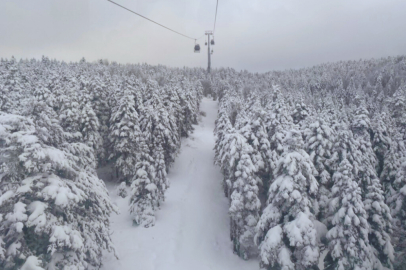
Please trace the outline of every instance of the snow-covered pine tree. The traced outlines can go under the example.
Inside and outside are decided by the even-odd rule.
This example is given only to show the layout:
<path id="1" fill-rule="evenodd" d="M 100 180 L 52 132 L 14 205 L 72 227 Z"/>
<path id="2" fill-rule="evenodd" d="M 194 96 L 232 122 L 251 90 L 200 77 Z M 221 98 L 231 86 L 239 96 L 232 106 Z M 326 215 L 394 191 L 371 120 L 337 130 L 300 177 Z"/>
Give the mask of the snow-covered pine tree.
<path id="1" fill-rule="evenodd" d="M 319 117 L 310 123 L 304 131 L 305 141 L 305 148 L 307 152 L 312 160 L 315 167 L 318 172 L 318 176 L 315 176 L 319 184 L 319 188 L 318 199 L 319 205 L 318 220 L 323 221 L 326 215 L 327 206 L 332 186 L 331 175 L 331 170 L 328 166 L 328 161 L 332 155 L 332 151 L 335 140 L 335 135 L 334 131 L 324 119 L 321 115 Z"/>
<path id="2" fill-rule="evenodd" d="M 223 186 L 226 197 L 230 198 L 233 190 L 233 183 L 235 182 L 236 178 L 235 174 L 236 168 L 238 161 L 241 157 L 241 148 L 244 143 L 245 139 L 242 135 L 237 132 L 232 128 L 229 133 L 224 135 L 224 142 L 219 155 L 219 159 L 221 162 L 221 169 L 223 173 L 224 178 L 223 179 Z"/>
<path id="3" fill-rule="evenodd" d="M 52 146 L 57 147 L 61 146 L 65 140 L 66 134 L 60 125 L 58 119 L 57 115 L 54 110 L 50 107 L 43 101 L 39 101 L 33 100 L 23 113 L 25 115 L 29 118 L 32 119 L 36 127 L 36 135 L 43 141 L 48 145 Z"/>
<path id="4" fill-rule="evenodd" d="M 383 196 L 383 189 L 378 179 L 377 172 L 375 168 L 379 168 L 378 163 L 371 144 L 370 134 L 372 133 L 369 119 L 368 112 L 362 102 L 357 109 L 352 125 L 352 128 L 356 139 L 359 143 L 359 151 L 361 155 L 359 166 L 359 171 L 357 176 L 358 184 L 361 189 L 361 194 L 367 215 L 367 220 L 370 225 L 369 237 L 369 241 L 374 250 L 372 260 L 376 269 L 379 269 L 381 264 L 391 269 L 393 258 L 393 249 L 389 235 L 392 231 L 391 226 L 391 216 Z M 377 140 L 382 138 L 382 136 L 378 136 Z"/>
<path id="5" fill-rule="evenodd" d="M 81 113 L 79 101 L 77 95 L 77 88 L 70 89 L 70 95 L 65 95 L 59 114 L 59 123 L 63 128 L 70 142 L 77 142 L 82 140 L 80 129 L 80 117 Z"/>
<path id="6" fill-rule="evenodd" d="M 333 149 L 333 154 L 328 163 L 333 173 L 338 170 L 338 168 L 343 159 L 346 158 L 350 163 L 352 165 L 353 175 L 358 175 L 360 168 L 361 158 L 361 154 L 359 150 L 359 142 L 355 140 L 352 132 L 349 127 L 349 125 L 345 118 L 339 118 L 336 123 L 334 128 L 336 135 L 336 140 Z"/>
<path id="7" fill-rule="evenodd" d="M 392 240 L 395 250 L 394 270 L 395 268 L 401 270 L 406 269 L 405 265 L 406 261 L 405 257 L 406 253 L 406 172 L 406 149 L 400 134 L 397 131 L 392 136 L 391 146 L 388 152 L 385 160 L 384 169 L 382 173 L 381 178 L 385 186 L 385 193 L 386 201 L 390 208 L 393 219 L 393 229 Z"/>
<path id="8" fill-rule="evenodd" d="M 13 113 L 19 109 L 19 105 L 21 101 L 22 97 L 22 89 L 21 76 L 18 68 L 18 64 L 15 58 L 13 56 L 6 66 L 6 70 L 5 79 L 2 85 L 1 91 L 0 102 L 0 109 L 2 112 Z"/>
<path id="9" fill-rule="evenodd" d="M 216 119 L 214 132 L 216 141 L 214 151 L 215 149 L 215 164 L 222 168 L 221 153 L 224 146 L 224 139 L 225 135 L 229 133 L 232 127 L 226 108 L 225 109 L 226 105 L 222 102 L 218 111 L 218 118 Z"/>
<path id="10" fill-rule="evenodd" d="M 112 113 L 110 121 L 110 138 L 112 146 L 112 152 L 109 158 L 115 162 L 116 174 L 119 181 L 125 181 L 129 183 L 132 176 L 136 174 L 136 169 L 138 145 L 141 134 L 139 123 L 139 117 L 135 105 L 135 98 L 132 92 L 127 90 L 125 90 L 116 107 L 112 109 Z"/>
<path id="11" fill-rule="evenodd" d="M 176 117 L 177 114 L 176 107 L 174 103 L 167 101 L 166 96 L 168 91 L 175 92 L 172 90 L 168 90 L 167 88 L 172 86 L 168 85 L 164 89 L 165 91 L 161 94 L 163 98 L 161 99 L 163 104 L 162 112 L 160 115 L 161 119 L 164 120 L 163 125 L 168 133 L 166 133 L 166 137 L 169 139 L 167 143 L 164 143 L 171 147 L 163 147 L 165 152 L 165 162 L 166 166 L 171 166 L 174 161 L 180 147 L 181 141 L 180 139 L 181 137 L 180 131 L 178 125 L 178 121 Z"/>
<path id="12" fill-rule="evenodd" d="M 150 109 L 155 109 L 156 115 L 154 129 L 152 133 L 153 138 L 152 142 L 154 146 L 153 150 L 158 147 L 162 147 L 164 158 L 165 166 L 167 170 L 174 162 L 180 146 L 180 138 L 177 131 L 176 122 L 170 120 L 173 120 L 168 112 L 161 102 L 157 108 L 150 107 Z"/>
<path id="13" fill-rule="evenodd" d="M 265 163 L 262 157 L 259 147 L 259 141 L 252 129 L 252 122 L 250 118 L 245 111 L 246 110 L 241 110 L 237 115 L 236 119 L 235 126 L 240 134 L 243 135 L 249 145 L 251 146 L 250 157 L 255 167 L 255 171 L 258 172 L 265 169 Z"/>
<path id="14" fill-rule="evenodd" d="M 403 135 L 403 139 L 406 144 L 406 84 L 404 81 L 400 86 L 395 92 L 392 97 L 388 99 L 389 106 L 387 107 L 391 110 L 391 115 L 395 123 L 397 128 L 402 135 Z"/>
<path id="15" fill-rule="evenodd" d="M 155 175 L 155 184 L 157 187 L 157 194 L 158 208 L 165 199 L 165 192 L 169 187 L 169 180 L 167 177 L 167 171 L 165 163 L 165 157 L 164 153 L 165 153 L 161 143 L 158 143 L 158 145 L 155 145 L 153 152 L 154 166 L 156 174 Z"/>
<path id="16" fill-rule="evenodd" d="M 180 87 L 176 88 L 178 95 L 180 98 L 182 110 L 182 114 L 184 115 L 184 121 L 182 127 L 181 135 L 185 137 L 189 137 L 188 136 L 189 131 L 193 131 L 193 124 L 197 124 L 197 119 L 198 107 L 191 91 L 192 91 L 190 81 L 185 78 L 181 81 Z"/>
<path id="17" fill-rule="evenodd" d="M 43 84 L 43 82 L 39 82 L 39 83 L 35 89 L 34 88 L 34 93 L 33 93 L 36 100 L 44 102 L 51 108 L 53 108 L 55 104 L 55 97 L 53 93 L 46 87 Z"/>
<path id="18" fill-rule="evenodd" d="M 139 141 L 138 153 L 139 157 L 137 159 L 138 161 L 135 166 L 135 173 L 132 179 L 131 186 L 130 209 L 133 219 L 133 223 L 136 225 L 142 225 L 147 228 L 155 225 L 155 211 L 159 206 L 159 198 L 157 188 L 155 181 L 156 174 L 154 166 L 154 159 L 149 155 L 150 151 L 145 141 L 145 137 L 143 135 Z"/>
<path id="19" fill-rule="evenodd" d="M 385 202 L 385 199 L 383 195 L 382 187 L 378 178 L 373 178 L 368 188 L 367 195 L 366 193 L 364 203 L 370 229 L 368 236 L 370 244 L 372 248 L 374 256 L 373 258 L 373 269 L 382 269 L 382 267 L 386 267 L 388 269 L 393 269 L 394 253 L 394 249 L 392 245 L 390 235 L 392 232 L 392 219 L 389 208 Z"/>
<path id="20" fill-rule="evenodd" d="M 272 172 L 271 177 L 272 178 L 271 182 L 277 177 L 275 175 L 277 163 L 282 154 L 284 150 L 284 145 L 283 141 L 286 136 L 287 132 L 292 128 L 293 122 L 292 117 L 288 114 L 283 98 L 281 97 L 275 101 L 274 107 L 269 118 L 269 122 L 267 123 L 268 129 L 268 136 L 270 144 L 270 153 L 271 157 L 269 162 L 271 171 Z"/>
<path id="21" fill-rule="evenodd" d="M 119 186 L 116 189 L 116 191 L 117 195 L 123 198 L 126 198 L 128 194 L 127 190 L 127 186 L 125 182 L 121 182 Z"/>
<path id="22" fill-rule="evenodd" d="M 283 143 L 284 137 L 285 139 L 287 131 L 289 130 L 288 125 L 278 124 L 277 125 L 273 130 L 273 136 L 269 138 L 270 146 L 270 159 L 269 161 L 271 173 L 271 183 L 276 177 L 276 175 L 275 175 L 277 163 L 283 152 L 284 147 Z M 275 119 L 274 124 L 278 123 L 280 122 Z"/>
<path id="23" fill-rule="evenodd" d="M 360 159 L 358 175 L 356 175 L 358 180 L 358 184 L 362 191 L 362 195 L 364 198 L 367 188 L 367 186 L 371 184 L 370 179 L 377 178 L 377 174 L 375 169 L 377 165 L 377 159 L 372 148 L 371 139 L 370 132 L 371 134 L 371 126 L 370 122 L 369 113 L 366 108 L 364 102 L 360 101 L 362 102 L 358 102 L 358 107 L 356 108 L 354 118 L 351 124 L 351 129 L 354 135 L 354 139 L 358 142 L 358 148 L 361 155 Z"/>
<path id="24" fill-rule="evenodd" d="M 406 154 L 406 149 L 403 143 L 401 135 L 395 129 L 390 132 L 391 136 L 390 145 L 389 149 L 386 152 L 384 157 L 383 168 L 380 177 L 383 187 L 385 193 L 386 201 L 390 206 L 390 208 L 397 208 L 392 204 L 391 198 L 396 192 L 398 187 L 400 187 L 396 184 L 398 177 L 398 172 L 401 166 L 402 161 Z"/>
<path id="25" fill-rule="evenodd" d="M 233 176 L 232 175 L 233 165 L 230 161 L 232 157 L 230 153 L 238 154 L 234 146 L 232 146 L 237 138 L 241 138 L 241 136 L 235 138 L 232 134 L 238 135 L 232 127 L 227 111 L 227 106 L 226 102 L 221 102 L 219 112 L 219 117 L 216 121 L 214 130 L 216 139 L 215 150 L 215 158 L 214 163 L 219 166 L 222 172 L 223 176 L 223 187 L 225 196 L 228 197 L 231 195 L 231 189 L 232 185 L 230 180 Z"/>
<path id="26" fill-rule="evenodd" d="M 83 108 L 81 112 L 80 119 L 80 128 L 82 135 L 82 139 L 84 143 L 93 149 L 96 157 L 100 156 L 102 150 L 103 144 L 102 138 L 99 132 L 99 122 L 97 117 L 89 102 Z"/>
<path id="27" fill-rule="evenodd" d="M 255 227 L 258 221 L 261 204 L 258 197 L 259 187 L 258 189 L 259 180 L 256 174 L 257 170 L 252 161 L 250 155 L 253 150 L 251 146 L 244 140 L 238 140 L 242 145 L 238 147 L 240 159 L 235 161 L 238 164 L 233 172 L 236 178 L 232 187 L 233 190 L 230 199 L 230 208 L 229 208 L 231 219 L 231 234 L 234 245 L 234 252 L 238 254 L 241 258 L 247 259 L 257 254 L 257 248 L 254 243 Z"/>
<path id="28" fill-rule="evenodd" d="M 182 135 L 182 130 L 184 129 L 183 125 L 185 116 L 183 114 L 181 102 L 177 89 L 178 85 L 176 81 L 172 80 L 171 80 L 168 85 L 165 89 L 166 91 L 164 95 L 164 103 L 166 103 L 170 104 L 170 109 L 167 111 L 173 116 L 173 120 L 175 120 L 177 134 L 179 139 Z"/>
<path id="29" fill-rule="evenodd" d="M 275 174 L 276 177 L 269 188 L 267 205 L 265 208 L 257 225 L 255 238 L 260 250 L 261 266 L 273 269 L 310 269 L 315 268 L 318 263 L 319 257 L 319 251 L 315 228 L 313 223 L 315 200 L 318 190 L 318 186 L 317 181 L 314 176 L 317 172 L 312 162 L 310 157 L 303 149 L 303 141 L 300 133 L 296 128 L 288 132 L 284 141 L 285 149 L 277 164 Z"/>
<path id="30" fill-rule="evenodd" d="M 333 177 L 334 184 L 332 190 L 332 196 L 329 205 L 329 211 L 330 221 L 329 230 L 327 234 L 328 246 L 328 252 L 324 260 L 324 270 L 330 270 L 353 269 L 367 270 L 373 269 L 372 251 L 368 241 L 369 226 L 367 220 L 367 215 L 365 211 L 361 196 L 361 190 L 354 179 L 353 169 L 344 152 L 343 159 Z"/>
<path id="31" fill-rule="evenodd" d="M 305 104 L 301 101 L 300 103 L 296 103 L 295 106 L 294 110 L 291 116 L 292 116 L 293 122 L 296 124 L 298 124 L 305 119 L 309 114 L 306 104 Z"/>
<path id="32" fill-rule="evenodd" d="M 373 119 L 371 127 L 372 131 L 372 147 L 377 159 L 377 163 L 376 170 L 379 178 L 381 174 L 384 166 L 384 160 L 387 150 L 388 152 L 391 144 L 390 134 L 385 123 L 389 121 L 387 120 L 386 113 L 376 114 L 376 115 Z"/>
<path id="33" fill-rule="evenodd" d="M 103 144 L 99 149 L 97 157 L 100 165 L 105 164 L 107 160 L 107 153 L 109 149 L 109 123 L 111 115 L 111 108 L 113 107 L 112 100 L 105 81 L 105 77 L 96 75 L 95 76 L 92 87 L 94 92 L 92 104 L 93 104 L 94 112 L 96 113 L 99 123 L 99 133 L 102 139 L 101 140 Z M 103 68 L 100 72 L 104 72 Z"/>
<path id="34" fill-rule="evenodd" d="M 171 119 L 167 110 L 163 103 L 162 98 L 163 94 L 157 82 L 152 80 L 148 80 L 143 99 L 144 101 L 142 109 L 140 113 L 141 115 L 140 121 L 141 129 L 147 137 L 146 141 L 149 146 L 151 151 L 154 152 L 155 147 L 160 143 L 164 150 L 165 160 L 165 164 L 168 169 L 174 160 L 180 142 L 178 136 L 177 127 L 175 122 L 170 122 Z"/>
<path id="35" fill-rule="evenodd" d="M 80 155 L 75 155 L 68 151 L 69 144 L 63 141 L 62 148 L 57 148 L 38 137 L 37 133 L 41 126 L 37 126 L 30 120 L 21 116 L 6 114 L 0 114 L 0 135 L 1 139 L 0 156 L 2 158 L 0 188 L 0 269 L 19 269 L 28 260 L 37 260 L 39 265 L 45 269 L 99 269 L 102 263 L 101 259 L 103 250 L 114 251 L 109 232 L 109 216 L 112 211 L 117 211 L 111 202 L 104 184 L 96 175 L 93 170 L 89 169 L 84 166 Z M 92 155 L 92 150 L 82 143 L 77 149 L 81 151 L 86 151 Z"/>
<path id="36" fill-rule="evenodd" d="M 250 128 L 252 133 L 252 137 L 255 138 L 252 142 L 252 147 L 260 154 L 261 158 L 257 159 L 263 163 L 263 164 L 258 163 L 258 174 L 266 186 L 269 181 L 271 168 L 270 165 L 270 159 L 271 155 L 270 144 L 268 137 L 266 126 L 267 118 L 268 114 L 262 107 L 259 102 L 259 97 L 257 97 L 254 104 L 250 109 L 249 118 L 250 116 Z"/>

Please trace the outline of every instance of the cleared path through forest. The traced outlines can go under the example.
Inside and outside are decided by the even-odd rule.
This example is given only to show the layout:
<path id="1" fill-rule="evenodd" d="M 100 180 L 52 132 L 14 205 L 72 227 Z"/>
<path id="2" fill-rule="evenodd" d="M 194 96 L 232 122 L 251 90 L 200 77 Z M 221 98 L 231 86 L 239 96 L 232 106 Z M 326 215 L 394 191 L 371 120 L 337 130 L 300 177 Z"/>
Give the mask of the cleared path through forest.
<path id="1" fill-rule="evenodd" d="M 223 270 L 259 270 L 258 261 L 254 260 L 244 261 L 233 254 L 229 234 L 228 201 L 223 194 L 221 184 L 222 176 L 218 167 L 213 165 L 214 143 L 213 129 L 217 113 L 217 102 L 204 98 L 200 109 L 207 114 L 199 123 L 190 137 L 183 140 L 181 151 L 168 175 L 171 185 L 166 194 L 166 200 L 161 208 L 156 214 L 156 225 L 150 228 L 134 227 L 128 211 L 128 203 L 129 197 L 123 199 L 117 196 L 112 186 L 108 186 L 113 200 L 120 208 L 121 213 L 117 215 L 113 214 L 111 220 L 113 233 L 112 238 L 119 254 L 120 260 L 116 260 L 112 254 L 105 254 L 103 270 L 206 270 L 210 269 Z"/>

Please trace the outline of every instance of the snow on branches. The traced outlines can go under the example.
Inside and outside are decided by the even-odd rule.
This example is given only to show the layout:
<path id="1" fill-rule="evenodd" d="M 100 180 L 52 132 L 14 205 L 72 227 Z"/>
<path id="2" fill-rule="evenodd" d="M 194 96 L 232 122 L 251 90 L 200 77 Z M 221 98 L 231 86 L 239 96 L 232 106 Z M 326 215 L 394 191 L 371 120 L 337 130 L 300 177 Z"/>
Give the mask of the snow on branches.
<path id="1" fill-rule="evenodd" d="M 107 64 L 103 62 L 89 63 L 83 59 L 77 63 L 60 62 L 43 57 L 40 61 L 32 60 L 0 59 L 0 172 L 0 269 L 98 269 L 102 264 L 102 251 L 106 250 L 115 253 L 110 237 L 109 215 L 118 210 L 111 202 L 103 181 L 96 176 L 97 166 L 113 168 L 114 180 L 120 183 L 120 196 L 126 196 L 127 186 L 131 186 L 130 199 L 130 210 L 134 223 L 153 227 L 155 219 L 155 212 L 165 200 L 165 192 L 169 185 L 167 173 L 179 150 L 181 136 L 188 136 L 197 122 L 200 101 L 202 97 L 201 72 L 197 70 L 183 70 L 171 69 L 161 66 Z"/>
<path id="2" fill-rule="evenodd" d="M 405 182 L 406 104 L 406 56 L 399 56 L 379 59 L 330 63 L 304 69 L 268 72 L 264 74 L 240 72 L 230 69 L 222 69 L 212 72 L 213 97 L 219 97 L 219 107 L 215 130 L 215 164 L 219 166 L 224 177 L 223 182 L 224 191 L 230 202 L 231 236 L 236 254 L 244 258 L 257 256 L 251 248 L 250 253 L 238 252 L 244 248 L 241 241 L 236 242 L 235 233 L 244 224 L 235 222 L 246 207 L 243 196 L 234 190 L 236 182 L 247 191 L 251 189 L 250 181 L 237 181 L 240 171 L 246 172 L 244 179 L 257 179 L 254 193 L 260 204 L 254 207 L 258 218 L 250 219 L 256 226 L 254 239 L 257 245 L 261 266 L 270 269 L 318 269 L 324 259 L 324 269 L 404 269 L 406 249 L 406 228 L 405 224 L 406 202 Z"/>

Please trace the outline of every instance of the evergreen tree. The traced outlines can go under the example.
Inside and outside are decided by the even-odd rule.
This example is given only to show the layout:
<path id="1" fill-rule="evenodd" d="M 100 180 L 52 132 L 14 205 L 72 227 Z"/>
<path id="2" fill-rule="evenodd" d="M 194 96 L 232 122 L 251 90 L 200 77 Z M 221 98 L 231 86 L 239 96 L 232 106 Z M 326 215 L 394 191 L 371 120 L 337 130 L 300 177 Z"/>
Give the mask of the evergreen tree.
<path id="1" fill-rule="evenodd" d="M 60 125 L 58 120 L 57 115 L 54 110 L 47 105 L 44 101 L 33 101 L 31 105 L 27 107 L 27 111 L 23 114 L 32 119 L 36 127 L 36 133 L 38 137 L 49 145 L 56 147 L 61 146 L 65 140 L 66 137 L 68 137 Z"/>
<path id="2" fill-rule="evenodd" d="M 51 108 L 53 108 L 55 105 L 55 99 L 54 95 L 48 88 L 44 86 L 42 82 L 40 82 L 38 86 L 34 89 L 34 96 L 36 99 L 36 100 L 44 102 Z"/>
<path id="3" fill-rule="evenodd" d="M 374 258 L 373 257 L 374 269 L 382 269 L 383 266 L 389 269 L 393 269 L 392 264 L 394 260 L 394 250 L 391 241 L 390 235 L 392 232 L 392 219 L 389 208 L 385 202 L 381 185 L 378 179 L 374 178 L 369 188 L 364 201 L 365 208 L 368 218 L 368 223 L 370 226 L 370 230 L 368 235 L 370 244 L 373 250 Z"/>
<path id="4" fill-rule="evenodd" d="M 157 187 L 155 183 L 156 172 L 155 171 L 153 158 L 150 156 L 148 146 L 143 138 L 139 142 L 139 157 L 135 167 L 136 172 L 132 179 L 131 187 L 130 208 L 130 212 L 133 217 L 133 223 L 137 225 L 142 225 L 147 228 L 155 225 L 155 211 L 159 206 L 159 197 Z"/>
<path id="5" fill-rule="evenodd" d="M 73 142 L 77 142 L 82 140 L 82 136 L 80 132 L 80 106 L 78 101 L 76 89 L 71 90 L 72 96 L 67 96 L 63 103 L 63 104 L 59 113 L 59 122 L 65 131 L 69 141 Z"/>
<path id="6" fill-rule="evenodd" d="M 377 163 L 376 170 L 379 178 L 381 174 L 384 166 L 384 159 L 387 151 L 389 150 L 391 143 L 390 135 L 384 122 L 384 120 L 387 121 L 385 112 L 377 115 L 373 120 L 372 129 L 372 147 L 377 159 Z"/>
<path id="7" fill-rule="evenodd" d="M 181 100 L 178 93 L 177 88 L 178 86 L 176 82 L 172 81 L 171 81 L 168 86 L 164 89 L 166 90 L 164 97 L 164 103 L 167 102 L 170 108 L 168 110 L 172 116 L 176 126 L 176 128 L 178 139 L 182 136 L 185 115 L 183 115 Z"/>
<path id="8" fill-rule="evenodd" d="M 336 134 L 336 140 L 333 149 L 333 154 L 328 163 L 333 172 L 337 171 L 340 163 L 345 159 L 351 163 L 353 172 L 354 175 L 358 175 L 360 168 L 361 158 L 361 154 L 359 148 L 359 142 L 355 140 L 352 131 L 349 129 L 348 124 L 344 119 L 341 119 L 334 127 Z"/>
<path id="9" fill-rule="evenodd" d="M 368 238 L 369 226 L 367 220 L 367 215 L 365 211 L 361 196 L 361 191 L 354 179 L 353 170 L 352 166 L 346 158 L 344 153 L 344 157 L 333 177 L 334 185 L 332 189 L 332 197 L 329 204 L 329 212 L 331 224 L 327 233 L 328 247 L 328 252 L 324 260 L 325 270 L 342 269 L 373 269 L 373 261 L 371 257 L 371 249 Z"/>
<path id="10" fill-rule="evenodd" d="M 262 160 L 264 164 L 263 167 L 259 167 L 259 172 L 261 175 L 262 180 L 269 181 L 269 174 L 271 170 L 270 162 L 271 152 L 271 148 L 266 128 L 267 115 L 265 110 L 264 110 L 257 105 L 253 110 L 253 118 L 251 126 L 252 131 L 256 139 L 256 147 L 261 156 Z"/>
<path id="11" fill-rule="evenodd" d="M 392 118 L 394 119 L 397 128 L 403 135 L 403 139 L 406 143 L 406 87 L 406 83 L 402 82 L 404 83 L 397 89 L 392 97 L 388 99 L 389 106 L 387 107 L 390 109 Z"/>
<path id="12" fill-rule="evenodd" d="M 226 134 L 230 133 L 230 131 L 232 127 L 229 117 L 225 108 L 224 108 L 222 104 L 220 110 L 219 108 L 218 117 L 215 123 L 215 131 L 214 129 L 215 137 L 216 141 L 214 151 L 215 149 L 215 164 L 223 168 L 222 164 L 221 155 L 222 150 L 224 147 L 225 138 Z"/>
<path id="13" fill-rule="evenodd" d="M 250 153 L 252 149 L 248 143 L 243 139 L 241 147 L 239 147 L 240 153 L 239 152 L 240 158 L 237 162 L 237 165 L 234 174 L 236 178 L 233 184 L 233 190 L 230 198 L 231 200 L 230 204 L 231 226 L 231 233 L 234 246 L 234 251 L 242 258 L 247 259 L 258 253 L 254 241 L 255 227 L 258 221 L 261 204 L 258 197 L 258 179 L 255 174 L 257 171 L 250 157 Z"/>
<path id="14" fill-rule="evenodd" d="M 267 204 L 262 214 L 257 226 L 256 241 L 259 245 L 260 251 L 261 265 L 277 269 L 310 269 L 315 268 L 318 263 L 319 255 L 319 251 L 315 228 L 313 223 L 314 215 L 315 198 L 318 191 L 318 186 L 317 181 L 314 177 L 317 172 L 312 163 L 309 155 L 302 149 L 303 143 L 300 132 L 294 129 L 288 133 L 284 141 L 285 149 L 277 164 L 276 171 L 276 177 L 270 186 Z"/>
<path id="15" fill-rule="evenodd" d="M 284 140 L 288 131 L 292 128 L 293 121 L 290 115 L 288 115 L 285 103 L 279 92 L 276 92 L 274 96 L 274 102 L 272 111 L 268 112 L 271 114 L 268 118 L 268 124 L 267 122 L 268 130 L 268 136 L 270 144 L 271 155 L 270 160 L 270 168 L 272 172 L 272 178 L 271 183 L 276 177 L 276 169 L 277 163 L 282 154 L 284 150 Z"/>
<path id="16" fill-rule="evenodd" d="M 332 149 L 334 144 L 335 136 L 334 132 L 322 117 L 318 117 L 317 120 L 313 121 L 304 132 L 306 145 L 305 146 L 306 150 L 313 162 L 318 173 L 315 177 L 319 184 L 319 191 L 318 195 L 319 207 L 320 207 L 318 216 L 319 220 L 324 220 L 325 217 L 332 184 L 330 172 L 331 170 L 328 166 L 328 161 L 332 155 Z"/>
<path id="17" fill-rule="evenodd" d="M 377 178 L 377 174 L 375 169 L 377 165 L 377 159 L 373 151 L 370 136 L 371 131 L 371 127 L 370 120 L 368 115 L 369 113 L 365 107 L 365 103 L 361 103 L 356 110 L 354 118 L 351 125 L 355 140 L 358 142 L 358 146 L 360 154 L 360 159 L 358 175 L 356 175 L 358 179 L 358 184 L 361 188 L 362 192 L 362 196 L 364 197 L 367 191 L 367 187 L 371 184 L 371 179 Z"/>
<path id="18" fill-rule="evenodd" d="M 298 124 L 305 119 L 309 114 L 307 107 L 303 102 L 299 103 L 296 103 L 292 116 L 293 122 L 296 124 Z"/>
<path id="19" fill-rule="evenodd" d="M 0 95 L 1 93 L 0 100 L 0 111 L 5 112 L 12 113 L 19 109 L 18 107 L 21 103 L 22 96 L 23 92 L 20 72 L 18 68 L 18 64 L 13 56 L 6 66 L 6 70 L 5 79 L 2 85 Z"/>
<path id="20" fill-rule="evenodd" d="M 238 161 L 241 157 L 242 150 L 242 146 L 244 145 L 245 138 L 240 134 L 233 129 L 231 129 L 229 134 L 226 134 L 224 138 L 224 143 L 220 153 L 221 169 L 224 173 L 223 186 L 226 197 L 230 198 L 233 190 L 233 184 L 236 179 L 235 171 L 236 173 L 236 168 Z"/>
<path id="21" fill-rule="evenodd" d="M 137 149 L 141 134 L 139 123 L 139 117 L 135 107 L 134 97 L 130 91 L 124 91 L 124 93 L 116 107 L 112 111 L 112 115 L 110 121 L 110 138 L 112 146 L 112 152 L 109 158 L 115 161 L 116 175 L 119 180 L 128 182 L 136 172 L 135 166 L 137 162 Z"/>
<path id="22" fill-rule="evenodd" d="M 169 180 L 167 177 L 165 161 L 164 150 L 161 144 L 159 144 L 155 147 L 153 155 L 154 163 L 154 167 L 156 172 L 155 179 L 155 183 L 157 187 L 158 205 L 165 200 L 165 196 L 164 195 L 165 191 L 169 188 Z"/>
<path id="23" fill-rule="evenodd" d="M 82 110 L 80 118 L 81 126 L 80 128 L 83 140 L 83 142 L 94 150 L 95 156 L 99 156 L 103 145 L 102 138 L 99 132 L 99 122 L 97 117 L 94 111 L 89 103 L 87 103 Z"/>
<path id="24" fill-rule="evenodd" d="M 188 135 L 189 131 L 193 131 L 193 124 L 197 124 L 197 116 L 198 108 L 194 98 L 193 97 L 191 91 L 191 86 L 189 81 L 185 79 L 181 81 L 181 86 L 176 89 L 178 91 L 178 95 L 180 99 L 180 103 L 182 108 L 182 113 L 184 116 L 184 121 L 181 126 L 182 127 L 181 134 L 182 136 L 187 137 L 188 137 Z"/>
<path id="25" fill-rule="evenodd" d="M 94 97 L 92 103 L 94 107 L 94 112 L 96 113 L 99 123 L 99 132 L 101 139 L 102 144 L 99 148 L 97 152 L 97 157 L 100 164 L 104 164 L 107 160 L 106 156 L 109 148 L 109 123 L 111 115 L 111 108 L 115 106 L 112 103 L 108 89 L 103 77 L 96 77 L 94 83 L 93 87 Z"/>
<path id="26" fill-rule="evenodd" d="M 399 133 L 393 134 L 393 138 L 390 142 L 390 148 L 386 152 L 384 158 L 383 169 L 380 177 L 385 193 L 386 200 L 389 204 L 391 198 L 397 190 L 394 189 L 398 186 L 396 184 L 398 176 L 398 172 L 401 166 L 401 162 L 405 156 L 406 151 Z"/>
<path id="27" fill-rule="evenodd" d="M 261 153 L 259 145 L 259 140 L 256 135 L 252 129 L 252 122 L 248 115 L 244 111 L 240 111 L 237 116 L 235 126 L 238 130 L 239 133 L 243 135 L 249 145 L 251 146 L 250 157 L 255 167 L 256 172 L 258 172 L 265 169 L 265 162 Z"/>
<path id="28" fill-rule="evenodd" d="M 396 171 L 396 174 L 392 173 L 390 178 L 391 182 L 388 186 L 389 188 L 386 195 L 387 201 L 391 207 L 391 211 L 393 218 L 393 227 L 394 231 L 392 237 L 395 249 L 395 269 L 405 269 L 405 265 L 406 259 L 405 260 L 406 248 L 406 179 L 406 159 L 403 154 L 399 161 L 399 166 Z M 400 149 L 405 149 L 405 148 L 401 141 L 397 143 L 399 143 Z"/>
<path id="29" fill-rule="evenodd" d="M 81 155 L 75 155 L 66 150 L 70 147 L 56 148 L 36 135 L 37 126 L 30 120 L 21 116 L 2 114 L 0 118 L 0 130 L 1 136 L 4 140 L 0 148 L 0 156 L 4 159 L 1 167 L 0 200 L 0 254 L 1 259 L 0 264 L 1 269 L 17 269 L 21 267 L 29 256 L 34 256 L 45 269 L 75 268 L 79 269 L 100 268 L 103 249 L 115 252 L 109 233 L 109 216 L 112 211 L 116 211 L 110 200 L 105 185 L 96 175 L 93 170 L 86 168 L 80 159 Z M 87 150 L 84 144 L 77 148 Z"/>
<path id="30" fill-rule="evenodd" d="M 140 122 L 142 130 L 147 137 L 147 143 L 150 147 L 151 151 L 154 152 L 156 147 L 160 144 L 164 150 L 164 159 L 166 168 L 170 167 L 174 160 L 180 143 L 176 123 L 170 121 L 172 120 L 164 105 L 160 95 L 160 90 L 157 83 L 150 80 L 145 91 L 144 102 L 142 109 Z"/>

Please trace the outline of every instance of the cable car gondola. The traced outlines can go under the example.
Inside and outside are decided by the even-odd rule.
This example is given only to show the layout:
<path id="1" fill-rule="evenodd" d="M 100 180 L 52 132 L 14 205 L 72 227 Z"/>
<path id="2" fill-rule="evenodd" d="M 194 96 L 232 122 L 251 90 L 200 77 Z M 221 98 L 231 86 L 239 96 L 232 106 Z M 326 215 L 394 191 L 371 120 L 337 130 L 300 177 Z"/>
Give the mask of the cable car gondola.
<path id="1" fill-rule="evenodd" d="M 211 40 L 211 45 L 215 45 L 214 39 Z"/>
<path id="2" fill-rule="evenodd" d="M 195 44 L 194 48 L 194 52 L 196 53 L 200 53 L 200 45 L 199 44 Z"/>

